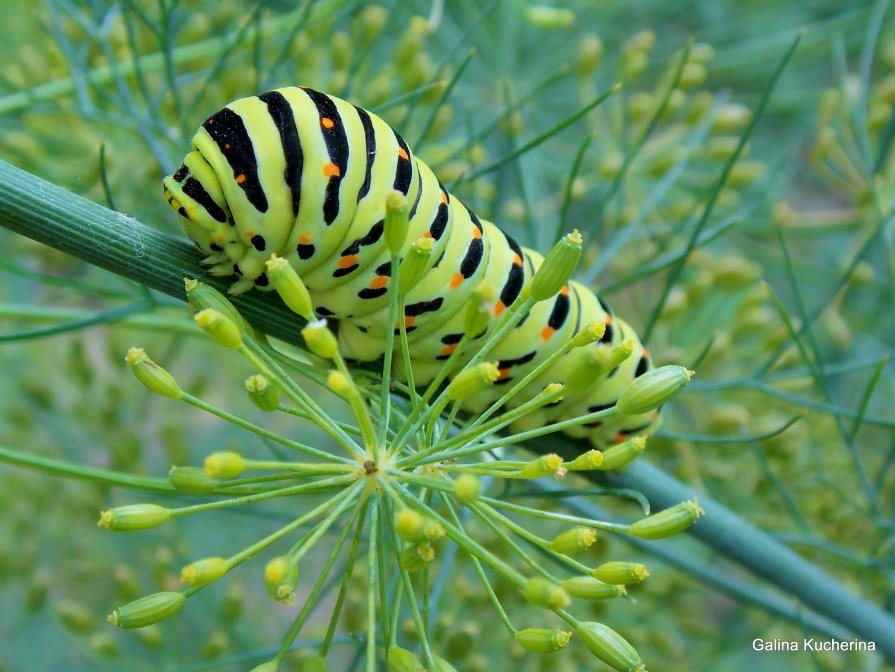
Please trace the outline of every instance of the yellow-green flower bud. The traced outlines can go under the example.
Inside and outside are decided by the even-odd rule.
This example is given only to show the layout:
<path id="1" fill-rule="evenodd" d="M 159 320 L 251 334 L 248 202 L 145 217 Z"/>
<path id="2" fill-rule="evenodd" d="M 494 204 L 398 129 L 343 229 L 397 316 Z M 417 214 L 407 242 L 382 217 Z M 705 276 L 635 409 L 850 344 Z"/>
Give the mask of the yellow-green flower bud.
<path id="1" fill-rule="evenodd" d="M 424 538 L 424 529 L 426 521 L 423 516 L 413 509 L 406 508 L 399 511 L 396 515 L 396 522 L 397 534 L 402 540 L 410 542 L 418 541 Z"/>
<path id="2" fill-rule="evenodd" d="M 596 321 L 585 326 L 581 329 L 573 336 L 572 341 L 573 347 L 583 347 L 598 341 L 605 335 L 606 325 L 604 322 Z"/>
<path id="3" fill-rule="evenodd" d="M 492 317 L 493 310 L 492 306 L 497 298 L 497 292 L 493 285 L 486 281 L 482 281 L 474 289 L 464 315 L 464 331 L 467 336 L 474 338 L 484 333 Z"/>
<path id="4" fill-rule="evenodd" d="M 626 80 L 633 80 L 639 77 L 645 70 L 649 62 L 649 54 L 644 51 L 637 50 L 633 51 L 626 51 L 622 57 L 621 66 L 621 72 Z"/>
<path id="5" fill-rule="evenodd" d="M 525 11 L 525 17 L 527 21 L 536 27 L 544 29 L 556 29 L 569 27 L 575 22 L 575 15 L 571 10 L 541 5 L 529 5 Z"/>
<path id="6" fill-rule="evenodd" d="M 531 282 L 531 297 L 536 301 L 544 301 L 557 295 L 571 278 L 576 268 L 582 253 L 583 240 L 578 230 L 576 229 L 556 243 L 546 256 L 543 262 L 536 272 Z"/>
<path id="7" fill-rule="evenodd" d="M 527 463 L 521 468 L 520 475 L 524 478 L 538 478 L 551 475 L 556 475 L 563 469 L 563 460 L 559 455 L 551 453 L 552 454 L 543 455 Z"/>
<path id="8" fill-rule="evenodd" d="M 647 442 L 647 436 L 639 436 L 627 440 L 622 443 L 613 446 L 603 451 L 602 462 L 598 468 L 599 470 L 608 471 L 619 469 L 625 467 L 644 452 Z"/>
<path id="9" fill-rule="evenodd" d="M 554 552 L 566 555 L 584 552 L 595 542 L 597 536 L 595 531 L 589 528 L 579 527 L 561 533 L 552 540 L 550 547 Z"/>
<path id="10" fill-rule="evenodd" d="M 108 621 L 118 627 L 128 629 L 139 628 L 156 623 L 177 613 L 185 600 L 185 595 L 179 592 L 165 591 L 146 596 L 116 609 L 107 617 Z"/>
<path id="11" fill-rule="evenodd" d="M 667 365 L 649 371 L 635 379 L 624 388 L 616 404 L 616 409 L 619 413 L 627 415 L 640 415 L 656 409 L 667 401 L 684 387 L 690 380 L 694 372 L 683 367 L 674 365 Z"/>
<path id="12" fill-rule="evenodd" d="M 217 480 L 209 476 L 202 468 L 191 466 L 178 467 L 174 465 L 169 472 L 168 477 L 169 482 L 174 488 L 178 492 L 186 494 L 207 494 L 213 491 L 218 485 Z"/>
<path id="13" fill-rule="evenodd" d="M 338 342 L 335 335 L 328 327 L 326 319 L 320 319 L 308 323 L 301 331 L 302 336 L 310 351 L 319 357 L 328 360 L 334 359 L 338 353 Z"/>
<path id="14" fill-rule="evenodd" d="M 683 89 L 690 89 L 700 85 L 705 81 L 707 73 L 705 65 L 701 63 L 693 62 L 688 62 L 684 67 L 682 72 L 678 84 Z"/>
<path id="15" fill-rule="evenodd" d="M 145 503 L 117 507 L 102 512 L 97 525 L 115 531 L 130 531 L 150 529 L 168 520 L 171 516 L 171 510 L 154 504 Z"/>
<path id="16" fill-rule="evenodd" d="M 435 672 L 457 672 L 456 668 L 446 660 L 438 656 L 434 656 L 435 668 Z"/>
<path id="17" fill-rule="evenodd" d="M 546 579 L 538 577 L 534 578 L 528 580 L 523 588 L 523 593 L 525 598 L 530 604 L 550 609 L 559 609 L 568 607 L 571 603 L 571 599 L 568 593 L 560 586 L 551 582 Z"/>
<path id="18" fill-rule="evenodd" d="M 741 188 L 750 184 L 759 178 L 765 173 L 766 167 L 764 163 L 760 161 L 738 161 L 732 168 L 729 174 L 727 185 L 733 188 Z"/>
<path id="19" fill-rule="evenodd" d="M 254 667 L 250 672 L 278 672 L 279 668 L 279 662 L 275 659 L 260 664 Z"/>
<path id="20" fill-rule="evenodd" d="M 150 359 L 142 348 L 131 347 L 126 356 L 126 360 L 137 379 L 150 390 L 164 397 L 178 399 L 183 395 L 182 391 L 173 375 Z"/>
<path id="21" fill-rule="evenodd" d="M 571 463 L 566 464 L 566 468 L 571 471 L 584 471 L 597 469 L 603 464 L 603 453 L 597 449 L 592 449 L 575 458 Z"/>
<path id="22" fill-rule="evenodd" d="M 193 315 L 195 322 L 211 339 L 225 347 L 236 349 L 242 345 L 242 334 L 236 323 L 220 311 L 214 308 L 207 308 Z"/>
<path id="23" fill-rule="evenodd" d="M 384 221 L 384 235 L 387 247 L 391 255 L 395 256 L 399 254 L 407 238 L 409 227 L 409 215 L 410 205 L 406 197 L 398 191 L 393 191 L 386 197 L 386 209 Z"/>
<path id="24" fill-rule="evenodd" d="M 377 5 L 366 5 L 358 14 L 352 27 L 355 33 L 355 40 L 360 44 L 365 46 L 372 42 L 379 34 L 388 21 L 389 13 L 385 8 Z"/>
<path id="25" fill-rule="evenodd" d="M 292 265 L 283 258 L 273 254 L 265 263 L 267 276 L 271 284 L 289 309 L 308 320 L 313 319 L 313 304 L 309 293 L 304 283 Z"/>
<path id="26" fill-rule="evenodd" d="M 399 271 L 398 291 L 403 294 L 412 290 L 420 281 L 427 272 L 434 248 L 435 238 L 425 237 L 417 240 L 412 244 L 407 254 L 400 264 Z"/>
<path id="27" fill-rule="evenodd" d="M 713 133 L 725 134 L 738 132 L 744 129 L 748 124 L 752 118 L 752 114 L 745 106 L 738 104 L 725 104 L 718 112 L 712 122 L 711 129 Z"/>
<path id="28" fill-rule="evenodd" d="M 463 399 L 488 389 L 500 378 L 500 372 L 496 362 L 482 362 L 460 372 L 450 383 L 446 391 L 447 398 L 453 401 Z"/>
<path id="29" fill-rule="evenodd" d="M 601 61 L 604 49 L 601 41 L 597 35 L 593 34 L 586 34 L 582 40 L 579 50 L 579 54 L 577 66 L 577 72 L 580 77 L 586 77 L 594 73 L 599 66 Z"/>
<path id="30" fill-rule="evenodd" d="M 401 568 L 409 572 L 416 572 L 425 569 L 434 558 L 435 554 L 434 550 L 429 543 L 426 542 L 407 547 L 401 552 L 399 563 Z"/>
<path id="31" fill-rule="evenodd" d="M 440 522 L 425 518 L 423 526 L 423 537 L 429 541 L 435 541 L 441 538 L 445 535 L 445 531 Z"/>
<path id="32" fill-rule="evenodd" d="M 634 346 L 634 340 L 631 338 L 627 338 L 619 344 L 610 348 L 601 347 L 594 350 L 594 359 L 601 375 L 608 373 L 628 359 L 633 352 Z"/>
<path id="33" fill-rule="evenodd" d="M 246 466 L 246 461 L 240 454 L 233 451 L 221 451 L 210 454 L 204 461 L 204 466 L 206 474 L 212 478 L 221 479 L 235 478 L 243 472 Z"/>
<path id="34" fill-rule="evenodd" d="M 328 666 L 325 659 L 322 656 L 316 655 L 303 660 L 299 668 L 299 672 L 328 672 Z"/>
<path id="35" fill-rule="evenodd" d="M 588 600 L 599 600 L 610 599 L 626 595 L 627 591 L 623 585 L 610 584 L 604 583 L 590 576 L 577 576 L 563 581 L 559 584 L 573 597 Z"/>
<path id="36" fill-rule="evenodd" d="M 355 389 L 352 380 L 342 372 L 333 370 L 328 373 L 327 380 L 327 385 L 334 393 L 341 397 L 345 398 L 352 394 Z"/>
<path id="37" fill-rule="evenodd" d="M 693 44 L 690 51 L 689 62 L 705 64 L 711 61 L 714 57 L 714 49 L 710 44 L 698 42 Z"/>
<path id="38" fill-rule="evenodd" d="M 219 291 L 207 284 L 191 278 L 184 278 L 184 282 L 188 303 L 194 314 L 208 308 L 214 308 L 226 316 L 236 324 L 243 334 L 246 329 L 246 322 L 232 303 Z"/>
<path id="39" fill-rule="evenodd" d="M 592 576 L 600 581 L 607 584 L 620 585 L 636 584 L 641 582 L 649 576 L 649 571 L 644 565 L 637 563 L 616 561 L 613 561 L 602 564 L 591 572 Z"/>
<path id="40" fill-rule="evenodd" d="M 198 560 L 183 567 L 181 571 L 181 582 L 189 586 L 201 586 L 209 584 L 221 578 L 230 568 L 229 562 L 225 558 L 219 557 L 209 557 Z"/>
<path id="41" fill-rule="evenodd" d="M 627 531 L 630 535 L 643 539 L 653 540 L 660 539 L 676 534 L 685 530 L 698 520 L 705 512 L 699 505 L 697 500 L 693 499 L 674 506 L 647 517 L 630 525 Z"/>
<path id="42" fill-rule="evenodd" d="M 516 641 L 527 651 L 535 653 L 551 653 L 559 650 L 563 648 L 569 643 L 572 633 L 568 631 L 539 628 L 527 628 L 517 632 L 514 636 Z"/>
<path id="43" fill-rule="evenodd" d="M 734 135 L 721 135 L 709 139 L 705 144 L 705 154 L 707 158 L 717 161 L 727 161 L 734 153 L 739 145 L 740 139 Z"/>
<path id="44" fill-rule="evenodd" d="M 387 662 L 387 672 L 426 672 L 425 668 L 422 666 L 416 656 L 408 650 L 397 646 L 391 646 L 388 651 Z"/>
<path id="45" fill-rule="evenodd" d="M 587 647 L 595 656 L 611 667 L 619 672 L 647 672 L 638 653 L 623 637 L 613 630 L 598 622 L 582 622 L 578 624 L 577 631 Z"/>
<path id="46" fill-rule="evenodd" d="M 456 498 L 465 503 L 469 503 L 475 500 L 479 495 L 481 491 L 481 484 L 478 478 L 469 474 L 462 474 L 455 479 L 454 484 L 454 491 Z"/>
<path id="47" fill-rule="evenodd" d="M 267 412 L 271 412 L 275 411 L 279 408 L 281 395 L 278 387 L 274 385 L 264 376 L 260 374 L 255 374 L 246 378 L 244 384 L 245 388 L 252 403 L 261 410 Z"/>
<path id="48" fill-rule="evenodd" d="M 294 593 L 299 579 L 299 572 L 298 563 L 294 561 L 286 554 L 273 559 L 266 564 L 264 572 L 264 580 L 267 591 L 276 600 L 285 603 L 291 603 L 294 597 Z"/>
<path id="49" fill-rule="evenodd" d="M 655 34 L 649 30 L 644 30 L 636 33 L 631 36 L 623 43 L 623 51 L 649 51 L 655 46 L 656 38 Z"/>

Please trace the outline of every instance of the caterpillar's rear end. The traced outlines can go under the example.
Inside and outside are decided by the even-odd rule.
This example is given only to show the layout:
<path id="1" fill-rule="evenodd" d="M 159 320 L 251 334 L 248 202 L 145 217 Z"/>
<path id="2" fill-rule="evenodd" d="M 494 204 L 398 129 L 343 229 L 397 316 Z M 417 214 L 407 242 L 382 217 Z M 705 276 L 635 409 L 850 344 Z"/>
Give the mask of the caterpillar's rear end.
<path id="1" fill-rule="evenodd" d="M 365 362 L 382 357 L 388 331 L 397 329 L 388 318 L 391 266 L 383 228 L 386 198 L 394 189 L 405 195 L 411 205 L 408 243 L 423 237 L 434 238 L 434 252 L 424 278 L 407 294 L 402 318 L 410 342 L 415 383 L 426 383 L 463 342 L 465 308 L 475 287 L 484 280 L 498 290 L 491 309 L 495 320 L 517 300 L 543 259 L 537 252 L 522 247 L 493 224 L 480 219 L 446 190 L 426 164 L 414 157 L 403 139 L 377 116 L 340 99 L 307 88 L 289 87 L 236 101 L 209 117 L 201 126 L 181 167 L 164 180 L 165 197 L 178 214 L 186 233 L 205 254 L 211 274 L 239 276 L 230 293 L 268 287 L 263 264 L 274 253 L 289 260 L 310 290 L 317 314 L 338 319 L 340 344 L 346 356 Z M 501 377 L 492 390 L 465 401 L 466 410 L 478 411 L 552 355 L 584 325 L 594 321 L 606 322 L 606 331 L 599 343 L 570 351 L 537 377 L 512 403 L 523 403 L 550 382 L 562 382 L 582 365 L 582 357 L 612 362 L 607 353 L 628 353 L 623 361 L 600 371 L 541 414 L 540 423 L 574 417 L 612 406 L 624 385 L 651 368 L 649 355 L 629 325 L 617 318 L 589 288 L 572 281 L 553 299 L 535 304 L 529 315 L 487 354 L 498 363 Z M 655 429 L 657 414 L 621 417 L 569 431 L 600 446 Z M 469 360 L 482 341 L 469 342 L 454 359 L 460 365 Z"/>

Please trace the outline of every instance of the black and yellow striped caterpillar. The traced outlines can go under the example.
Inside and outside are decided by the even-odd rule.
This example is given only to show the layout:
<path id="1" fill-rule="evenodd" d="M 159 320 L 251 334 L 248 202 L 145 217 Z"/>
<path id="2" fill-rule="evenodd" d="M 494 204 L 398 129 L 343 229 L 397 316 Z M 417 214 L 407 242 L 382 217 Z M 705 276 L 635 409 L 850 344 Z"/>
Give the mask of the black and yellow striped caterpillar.
<path id="1" fill-rule="evenodd" d="M 304 87 L 289 87 L 234 101 L 203 122 L 181 167 L 163 180 L 166 199 L 177 212 L 187 234 L 205 254 L 212 274 L 239 276 L 230 291 L 236 293 L 268 286 L 264 263 L 274 253 L 289 260 L 311 292 L 317 314 L 337 320 L 342 354 L 362 362 L 382 357 L 389 324 L 390 255 L 383 236 L 386 197 L 395 189 L 411 202 L 409 242 L 425 236 L 435 240 L 430 270 L 407 295 L 404 311 L 416 383 L 428 381 L 459 344 L 464 330 L 464 308 L 477 284 L 484 279 L 499 291 L 492 310 L 496 317 L 512 304 L 543 260 L 537 252 L 522 247 L 493 224 L 480 219 L 447 191 L 425 163 L 415 157 L 403 139 L 379 117 L 336 97 Z M 551 408 L 543 421 L 574 417 L 612 406 L 624 385 L 651 368 L 649 355 L 631 328 L 619 318 L 587 287 L 572 281 L 551 301 L 541 301 L 487 356 L 499 363 L 502 384 L 526 375 L 588 322 L 603 321 L 608 326 L 601 340 L 589 347 L 608 350 L 623 343 L 630 356 Z M 600 446 L 653 428 L 656 414 L 618 417 L 570 431 Z M 528 399 L 550 382 L 563 382 L 573 363 L 567 354 L 536 379 L 518 401 Z M 471 411 L 499 397 L 501 387 L 465 403 Z"/>

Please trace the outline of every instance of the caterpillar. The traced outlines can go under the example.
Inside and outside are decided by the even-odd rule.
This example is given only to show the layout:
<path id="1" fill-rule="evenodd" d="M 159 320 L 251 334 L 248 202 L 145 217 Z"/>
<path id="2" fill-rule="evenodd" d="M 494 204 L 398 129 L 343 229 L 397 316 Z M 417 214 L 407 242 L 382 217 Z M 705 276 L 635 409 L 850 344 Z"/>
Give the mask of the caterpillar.
<path id="1" fill-rule="evenodd" d="M 404 139 L 378 116 L 341 99 L 304 87 L 287 87 L 234 101 L 205 119 L 180 167 L 163 180 L 165 198 L 176 212 L 187 235 L 206 256 L 204 262 L 214 275 L 238 275 L 230 293 L 269 287 L 263 264 L 274 253 L 289 260 L 310 291 L 317 314 L 335 321 L 342 353 L 358 361 L 373 361 L 383 356 L 387 331 L 400 325 L 389 324 L 390 256 L 383 237 L 386 196 L 397 189 L 411 205 L 409 242 L 425 236 L 435 240 L 428 273 L 406 296 L 403 319 L 410 345 L 415 383 L 429 381 L 459 345 L 464 331 L 464 309 L 478 283 L 485 280 L 499 291 L 492 309 L 495 318 L 513 304 L 544 258 L 535 251 L 521 246 L 500 228 L 480 218 L 445 188 L 429 167 L 412 153 Z M 488 359 L 497 360 L 501 376 L 492 390 L 464 401 L 465 409 L 474 412 L 499 397 L 507 383 L 525 376 L 587 323 L 603 320 L 607 330 L 593 348 L 612 348 L 624 342 L 631 355 L 582 390 L 545 409 L 537 423 L 576 417 L 613 406 L 623 386 L 651 368 L 650 355 L 631 328 L 586 286 L 571 280 L 553 300 L 538 302 L 520 323 L 488 353 Z M 656 412 L 638 416 L 618 416 L 568 430 L 571 435 L 588 438 L 598 448 L 656 427 Z M 515 403 L 525 402 L 550 382 L 563 382 L 574 363 L 575 350 L 556 361 L 524 390 Z M 464 362 L 465 351 L 454 361 Z"/>

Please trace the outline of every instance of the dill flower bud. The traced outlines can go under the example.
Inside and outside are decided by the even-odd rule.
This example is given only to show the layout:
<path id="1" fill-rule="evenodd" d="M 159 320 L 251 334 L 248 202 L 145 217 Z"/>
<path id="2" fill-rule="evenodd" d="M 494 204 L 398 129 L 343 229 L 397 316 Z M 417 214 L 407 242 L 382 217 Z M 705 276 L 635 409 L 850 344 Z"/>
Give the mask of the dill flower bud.
<path id="1" fill-rule="evenodd" d="M 418 238 L 411 246 L 407 254 L 401 262 L 399 268 L 398 292 L 406 293 L 415 287 L 427 272 L 434 248 L 435 238 Z"/>
<path id="2" fill-rule="evenodd" d="M 531 297 L 536 301 L 543 301 L 556 296 L 573 275 L 582 254 L 583 241 L 580 232 L 576 229 L 556 243 L 546 256 L 543 262 L 536 272 L 531 282 Z"/>
<path id="3" fill-rule="evenodd" d="M 401 552 L 399 564 L 401 568 L 409 572 L 416 572 L 425 569 L 435 556 L 434 550 L 430 543 L 424 542 L 417 545 L 407 547 Z"/>
<path id="4" fill-rule="evenodd" d="M 218 485 L 217 480 L 209 476 L 202 468 L 191 466 L 187 466 L 181 467 L 175 466 L 169 471 L 168 480 L 177 492 L 188 494 L 206 494 L 212 492 Z"/>
<path id="5" fill-rule="evenodd" d="M 551 653 L 559 650 L 563 648 L 569 643 L 572 633 L 567 631 L 546 629 L 542 628 L 527 628 L 517 632 L 514 636 L 515 640 L 527 651 L 535 653 Z"/>
<path id="6" fill-rule="evenodd" d="M 355 389 L 352 380 L 347 376 L 339 371 L 334 370 L 329 372 L 327 379 L 327 385 L 334 393 L 341 397 L 345 398 L 354 393 Z"/>
<path id="7" fill-rule="evenodd" d="M 299 669 L 302 672 L 328 672 L 328 666 L 325 659 L 322 656 L 316 655 L 303 660 Z"/>
<path id="8" fill-rule="evenodd" d="M 435 672 L 457 672 L 456 668 L 446 660 L 438 656 L 434 656 L 435 668 Z"/>
<path id="9" fill-rule="evenodd" d="M 277 672 L 279 668 L 279 662 L 275 659 L 260 664 L 254 667 L 250 672 Z"/>
<path id="10" fill-rule="evenodd" d="M 623 637 L 613 630 L 598 622 L 580 622 L 576 630 L 587 647 L 595 656 L 611 667 L 619 672 L 647 672 L 638 653 Z"/>
<path id="11" fill-rule="evenodd" d="M 220 311 L 214 308 L 206 308 L 195 314 L 194 319 L 196 323 L 211 339 L 225 347 L 236 349 L 242 345 L 242 334 L 236 323 Z"/>
<path id="12" fill-rule="evenodd" d="M 705 512 L 699 505 L 697 499 L 686 501 L 647 517 L 630 525 L 627 531 L 630 535 L 643 539 L 654 540 L 674 535 L 685 530 L 698 520 Z"/>
<path id="13" fill-rule="evenodd" d="M 645 566 L 638 563 L 616 561 L 612 561 L 603 564 L 591 571 L 591 575 L 604 583 L 616 585 L 626 585 L 640 583 L 649 576 L 649 572 Z"/>
<path id="14" fill-rule="evenodd" d="M 747 126 L 751 119 L 752 115 L 748 108 L 742 105 L 736 104 L 727 104 L 722 106 L 713 120 L 711 128 L 712 132 L 721 134 L 732 133 L 736 133 L 742 130 Z"/>
<path id="15" fill-rule="evenodd" d="M 328 360 L 334 359 L 338 354 L 338 343 L 336 337 L 328 327 L 326 319 L 320 319 L 308 323 L 300 332 L 309 350 L 319 357 Z"/>
<path id="16" fill-rule="evenodd" d="M 108 615 L 107 621 L 118 627 L 128 629 L 139 628 L 156 623 L 177 613 L 185 600 L 185 595 L 179 592 L 165 591 L 146 596 L 116 609 Z"/>
<path id="17" fill-rule="evenodd" d="M 298 563 L 293 561 L 288 555 L 281 555 L 268 562 L 264 570 L 264 580 L 267 591 L 276 600 L 285 603 L 292 603 L 299 576 Z"/>
<path id="18" fill-rule="evenodd" d="M 469 503 L 475 500 L 479 495 L 481 491 L 481 484 L 478 478 L 469 474 L 462 474 L 455 479 L 454 484 L 454 494 L 459 500 L 465 503 Z"/>
<path id="19" fill-rule="evenodd" d="M 610 599 L 628 594 L 624 585 L 608 584 L 602 582 L 590 576 L 576 576 L 561 582 L 560 586 L 568 592 L 573 597 L 588 600 L 599 600 Z"/>
<path id="20" fill-rule="evenodd" d="M 279 388 L 272 384 L 266 377 L 261 374 L 255 374 L 245 379 L 244 385 L 250 400 L 256 407 L 263 411 L 268 412 L 276 411 L 279 407 L 281 397 Z"/>
<path id="21" fill-rule="evenodd" d="M 387 672 L 426 672 L 425 668 L 422 666 L 416 656 L 408 650 L 401 647 L 393 646 L 388 649 L 387 664 Z"/>
<path id="22" fill-rule="evenodd" d="M 388 251 L 394 256 L 399 254 L 407 238 L 409 227 L 409 204 L 407 198 L 395 189 L 386 197 L 386 208 L 384 222 L 384 235 Z"/>
<path id="23" fill-rule="evenodd" d="M 474 289 L 464 315 L 464 331 L 467 336 L 475 338 L 481 335 L 487 328 L 492 316 L 491 306 L 496 300 L 498 295 L 495 288 L 490 282 L 482 281 Z"/>
<path id="24" fill-rule="evenodd" d="M 246 464 L 245 460 L 240 454 L 233 451 L 219 451 L 212 454 L 205 458 L 204 465 L 205 471 L 208 476 L 218 479 L 226 479 L 233 478 L 241 474 L 245 468 Z"/>
<path id="25" fill-rule="evenodd" d="M 396 523 L 397 533 L 400 538 L 405 541 L 418 541 L 424 537 L 424 530 L 425 520 L 422 515 L 412 509 L 406 508 L 399 511 L 396 515 Z"/>
<path id="26" fill-rule="evenodd" d="M 559 609 L 568 607 L 571 603 L 571 599 L 568 593 L 562 587 L 543 578 L 533 578 L 528 580 L 523 588 L 523 593 L 525 598 L 530 604 L 550 609 Z"/>
<path id="27" fill-rule="evenodd" d="M 600 468 L 604 459 L 604 453 L 596 449 L 592 449 L 576 457 L 572 462 L 566 465 L 566 468 L 571 471 L 586 471 Z"/>
<path id="28" fill-rule="evenodd" d="M 557 475 L 563 467 L 563 460 L 559 455 L 552 453 L 551 454 L 543 455 L 527 463 L 521 468 L 520 475 L 524 478 L 537 478 L 550 475 Z"/>
<path id="29" fill-rule="evenodd" d="M 167 398 L 179 399 L 182 395 L 182 391 L 173 375 L 150 359 L 142 348 L 132 347 L 127 351 L 126 360 L 135 376 L 141 383 L 153 392 Z"/>
<path id="30" fill-rule="evenodd" d="M 640 415 L 656 409 L 671 398 L 689 382 L 694 372 L 681 366 L 669 365 L 651 370 L 635 379 L 624 388 L 616 404 L 616 409 L 619 413 L 629 415 Z"/>
<path id="31" fill-rule="evenodd" d="M 647 442 L 647 436 L 638 436 L 606 449 L 602 455 L 602 464 L 596 468 L 600 470 L 608 471 L 622 468 L 626 466 L 644 452 Z"/>
<path id="32" fill-rule="evenodd" d="M 117 507 L 102 512 L 97 525 L 115 531 L 130 531 L 150 529 L 168 520 L 171 516 L 171 510 L 154 504 L 144 503 Z"/>
<path id="33" fill-rule="evenodd" d="M 592 74 L 599 67 L 602 57 L 604 51 L 602 42 L 596 34 L 586 34 L 583 39 L 579 49 L 579 54 L 577 68 L 578 75 L 582 77 L 586 77 Z"/>
<path id="34" fill-rule="evenodd" d="M 210 285 L 191 278 L 184 278 L 184 282 L 188 304 L 194 314 L 208 308 L 214 308 L 223 314 L 235 323 L 243 334 L 246 329 L 246 322 L 232 303 L 220 292 Z"/>
<path id="35" fill-rule="evenodd" d="M 308 320 L 313 319 L 313 306 L 311 298 L 306 286 L 292 265 L 283 258 L 273 254 L 265 263 L 267 276 L 271 284 L 289 309 Z"/>
<path id="36" fill-rule="evenodd" d="M 572 341 L 573 347 L 582 347 L 600 340 L 605 333 L 606 325 L 604 322 L 594 321 L 582 328 L 573 336 Z"/>
<path id="37" fill-rule="evenodd" d="M 183 567 L 181 571 L 181 582 L 189 586 L 201 586 L 209 584 L 221 578 L 230 568 L 229 562 L 225 558 L 219 557 L 209 557 L 198 560 Z"/>
<path id="38" fill-rule="evenodd" d="M 474 366 L 463 370 L 451 381 L 446 391 L 447 398 L 454 401 L 466 398 L 491 387 L 500 376 L 500 372 L 496 362 L 482 362 Z"/>
<path id="39" fill-rule="evenodd" d="M 525 17 L 527 21 L 536 27 L 544 29 L 553 29 L 566 28 L 572 25 L 575 20 L 575 15 L 571 10 L 541 5 L 529 5 L 525 11 Z"/>
<path id="40" fill-rule="evenodd" d="M 583 527 L 579 527 L 561 533 L 552 540 L 550 547 L 554 552 L 566 555 L 583 552 L 590 548 L 596 539 L 596 532 L 592 529 Z"/>

